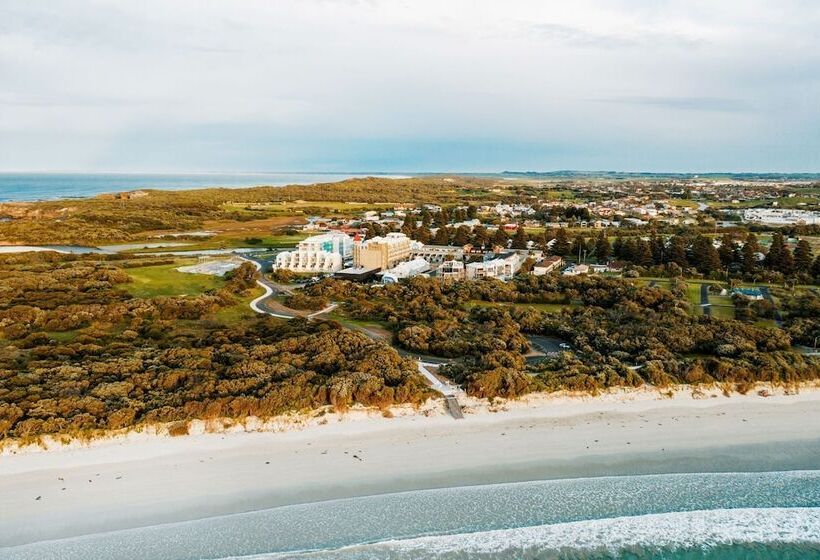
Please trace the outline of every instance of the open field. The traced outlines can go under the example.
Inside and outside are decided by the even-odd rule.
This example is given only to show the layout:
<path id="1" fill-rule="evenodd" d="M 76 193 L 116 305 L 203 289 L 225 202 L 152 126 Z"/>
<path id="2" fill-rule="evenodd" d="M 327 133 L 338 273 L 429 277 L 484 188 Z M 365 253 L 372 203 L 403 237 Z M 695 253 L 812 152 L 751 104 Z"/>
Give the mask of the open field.
<path id="1" fill-rule="evenodd" d="M 183 273 L 176 270 L 178 266 L 194 264 L 192 260 L 179 260 L 173 264 L 131 268 L 126 271 L 132 279 L 131 283 L 122 285 L 124 289 L 134 296 L 144 298 L 159 296 L 197 295 L 215 289 L 221 288 L 225 282 L 222 278 L 210 275 Z"/>

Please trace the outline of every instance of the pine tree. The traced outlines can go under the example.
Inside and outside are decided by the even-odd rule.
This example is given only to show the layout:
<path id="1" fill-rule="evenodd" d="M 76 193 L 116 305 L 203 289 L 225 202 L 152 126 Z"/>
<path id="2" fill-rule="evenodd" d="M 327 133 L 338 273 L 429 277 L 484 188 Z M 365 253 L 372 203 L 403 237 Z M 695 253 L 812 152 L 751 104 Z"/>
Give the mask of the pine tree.
<path id="1" fill-rule="evenodd" d="M 810 245 L 806 239 L 800 239 L 794 251 L 794 266 L 796 271 L 802 273 L 808 273 L 812 266 L 812 250 Z"/>
<path id="2" fill-rule="evenodd" d="M 653 264 L 651 248 L 650 243 L 639 238 L 636 243 L 634 262 L 642 266 L 647 267 Z"/>
<path id="3" fill-rule="evenodd" d="M 753 233 L 749 233 L 746 238 L 742 251 L 743 274 L 750 275 L 754 274 L 758 266 L 757 255 L 755 254 L 761 251 L 756 237 Z"/>
<path id="4" fill-rule="evenodd" d="M 522 226 L 519 226 L 515 233 L 513 237 L 512 244 L 512 248 L 517 249 L 526 249 L 528 240 L 527 235 Z"/>
<path id="5" fill-rule="evenodd" d="M 599 263 L 605 263 L 611 254 L 612 248 L 604 231 L 601 231 L 599 234 L 595 243 L 595 254 Z"/>
<path id="6" fill-rule="evenodd" d="M 686 241 L 681 235 L 673 235 L 670 240 L 668 261 L 676 264 L 683 269 L 686 269 L 689 265 L 687 257 L 687 246 Z"/>
<path id="7" fill-rule="evenodd" d="M 623 250 L 623 239 L 620 234 L 616 234 L 615 240 L 612 245 L 612 253 L 616 258 L 621 259 L 624 257 Z"/>
<path id="8" fill-rule="evenodd" d="M 816 279 L 814 280 L 820 281 L 820 254 L 814 260 L 811 269 L 811 275 Z"/>
<path id="9" fill-rule="evenodd" d="M 467 210 L 467 215 L 468 219 L 476 219 L 477 217 L 477 213 L 478 211 L 476 206 L 471 204 L 472 205 L 468 205 Z"/>
<path id="10" fill-rule="evenodd" d="M 469 243 L 470 239 L 470 229 L 467 225 L 462 225 L 457 228 L 453 238 L 453 245 L 458 246 L 463 246 Z"/>
<path id="11" fill-rule="evenodd" d="M 423 226 L 416 229 L 414 233 L 414 239 L 424 244 L 428 244 L 430 242 L 431 236 L 430 230 L 426 227 Z"/>
<path id="12" fill-rule="evenodd" d="M 552 254 L 561 256 L 565 256 L 569 253 L 570 247 L 567 231 L 563 228 L 559 228 L 556 234 L 555 241 L 553 245 L 551 250 Z"/>
<path id="13" fill-rule="evenodd" d="M 721 266 L 721 262 L 720 257 L 711 240 L 711 239 L 702 235 L 698 235 L 695 239 L 692 249 L 692 260 L 698 270 L 705 274 L 720 270 Z"/>
<path id="14" fill-rule="evenodd" d="M 622 259 L 629 261 L 634 262 L 636 255 L 637 251 L 636 242 L 634 237 L 629 237 L 623 242 L 622 253 Z"/>
<path id="15" fill-rule="evenodd" d="M 785 240 L 781 232 L 775 232 L 772 237 L 772 241 L 768 252 L 766 256 L 765 263 L 766 267 L 772 270 L 782 270 L 784 263 L 784 253 L 788 250 L 785 244 Z"/>
<path id="16" fill-rule="evenodd" d="M 416 229 L 416 219 L 414 214 L 409 212 L 405 215 L 401 231 L 410 237 L 413 237 L 413 234 Z"/>
<path id="17" fill-rule="evenodd" d="M 439 227 L 433 239 L 433 244 L 445 246 L 450 244 L 450 235 L 449 228 L 445 227 Z"/>
<path id="18" fill-rule="evenodd" d="M 722 236 L 720 248 L 718 250 L 719 256 L 723 267 L 727 267 L 733 263 L 734 259 L 734 240 L 730 234 L 727 233 Z"/>
<path id="19" fill-rule="evenodd" d="M 428 228 L 431 226 L 432 222 L 432 218 L 430 213 L 428 209 L 427 210 L 426 208 L 422 210 L 421 218 L 422 224 L 423 227 Z"/>
<path id="20" fill-rule="evenodd" d="M 655 234 L 653 234 L 651 241 L 651 247 L 653 264 L 659 265 L 664 263 L 665 248 L 663 238 Z"/>
<path id="21" fill-rule="evenodd" d="M 583 258 L 586 248 L 586 244 L 584 238 L 580 235 L 576 235 L 573 240 L 569 252 L 572 255 L 579 258 L 579 260 Z"/>
<path id="22" fill-rule="evenodd" d="M 479 248 L 485 246 L 489 238 L 486 227 L 482 225 L 474 226 L 471 241 L 472 245 Z"/>
<path id="23" fill-rule="evenodd" d="M 505 231 L 500 227 L 498 227 L 495 232 L 493 236 L 492 242 L 494 246 L 500 246 L 507 249 L 509 238 Z"/>

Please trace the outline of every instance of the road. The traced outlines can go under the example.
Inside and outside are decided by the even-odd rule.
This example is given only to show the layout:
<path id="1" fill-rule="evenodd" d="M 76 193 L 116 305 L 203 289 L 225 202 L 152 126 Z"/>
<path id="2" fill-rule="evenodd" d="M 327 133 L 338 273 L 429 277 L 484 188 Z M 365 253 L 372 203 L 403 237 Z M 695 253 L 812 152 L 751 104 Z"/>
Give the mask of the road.
<path id="1" fill-rule="evenodd" d="M 709 301 L 709 284 L 705 283 L 701 283 L 701 307 L 704 315 L 711 316 L 711 305 Z"/>

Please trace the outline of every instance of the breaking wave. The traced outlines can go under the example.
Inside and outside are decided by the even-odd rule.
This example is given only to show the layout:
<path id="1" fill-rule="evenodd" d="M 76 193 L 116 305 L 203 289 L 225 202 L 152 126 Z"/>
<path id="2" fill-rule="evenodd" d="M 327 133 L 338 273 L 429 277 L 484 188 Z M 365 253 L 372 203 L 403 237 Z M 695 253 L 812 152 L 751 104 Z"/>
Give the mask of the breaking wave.
<path id="1" fill-rule="evenodd" d="M 412 538 L 348 546 L 330 550 L 245 557 L 260 560 L 294 558 L 327 559 L 415 558 L 470 559 L 535 558 L 673 558 L 675 551 L 694 550 L 707 553 L 710 549 L 724 551 L 719 557 L 769 558 L 820 558 L 820 508 L 744 508 L 679 512 L 570 522 L 518 528 Z M 742 552 L 740 556 L 731 555 L 732 549 Z"/>

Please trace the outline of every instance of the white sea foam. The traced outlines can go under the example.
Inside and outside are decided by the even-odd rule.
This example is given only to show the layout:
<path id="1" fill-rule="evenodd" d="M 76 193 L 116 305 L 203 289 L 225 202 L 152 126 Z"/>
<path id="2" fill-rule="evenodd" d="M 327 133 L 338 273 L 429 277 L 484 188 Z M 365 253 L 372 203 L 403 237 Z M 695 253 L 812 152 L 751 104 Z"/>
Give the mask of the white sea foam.
<path id="1" fill-rule="evenodd" d="M 339 549 L 304 553 L 254 556 L 257 560 L 297 557 L 304 558 L 411 558 L 462 557 L 499 558 L 528 556 L 533 553 L 596 552 L 616 553 L 633 549 L 671 549 L 752 543 L 769 544 L 820 544 L 820 508 L 747 508 L 681 512 L 601 519 L 471 533 L 420 537 L 344 547 Z"/>

